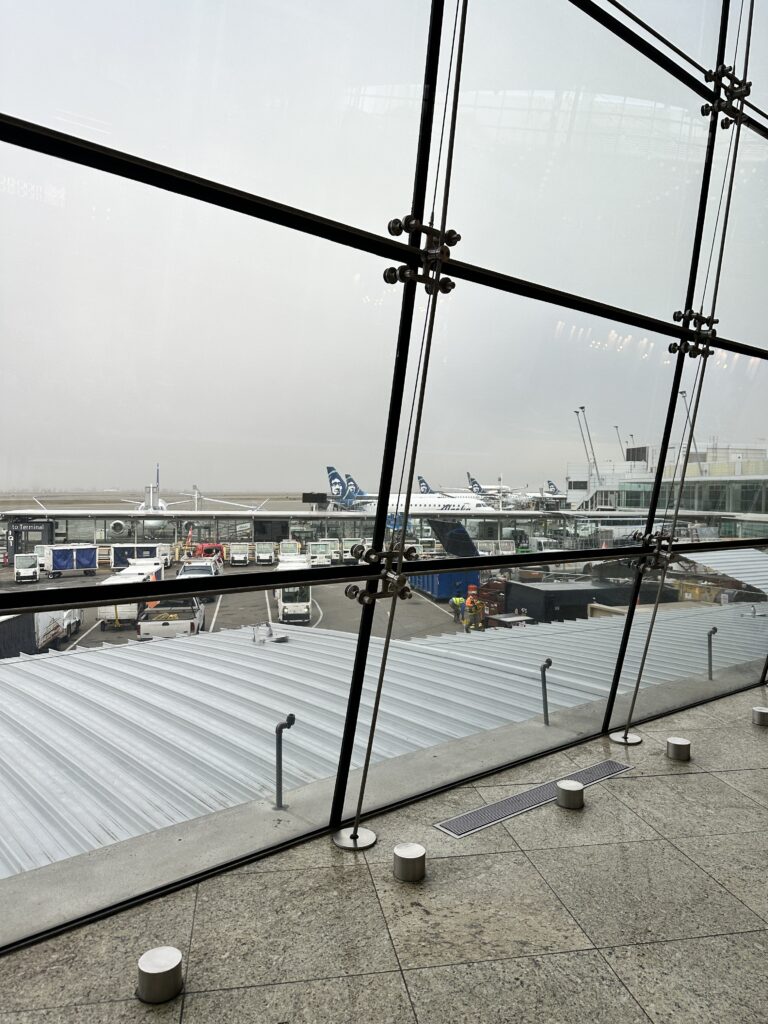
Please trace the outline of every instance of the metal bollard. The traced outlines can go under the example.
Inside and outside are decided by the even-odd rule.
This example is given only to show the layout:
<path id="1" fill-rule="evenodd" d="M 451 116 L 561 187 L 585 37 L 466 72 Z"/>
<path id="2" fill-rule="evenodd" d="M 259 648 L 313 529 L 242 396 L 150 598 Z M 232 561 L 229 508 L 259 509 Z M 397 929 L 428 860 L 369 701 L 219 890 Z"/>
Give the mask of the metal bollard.
<path id="1" fill-rule="evenodd" d="M 160 946 L 145 952 L 138 961 L 138 983 L 136 991 L 136 997 L 144 1003 L 157 1004 L 172 1000 L 180 993 L 183 986 L 182 957 L 181 951 L 174 947 Z"/>
<path id="2" fill-rule="evenodd" d="M 277 810 L 286 809 L 283 803 L 282 798 L 282 734 L 285 729 L 290 729 L 296 720 L 295 715 L 291 713 L 287 715 L 285 722 L 278 723 L 275 730 L 276 734 L 276 802 L 273 809 Z"/>
<path id="3" fill-rule="evenodd" d="M 687 739 L 679 737 L 668 737 L 666 744 L 666 757 L 672 760 L 685 761 L 690 761 L 690 754 L 691 742 Z"/>
<path id="4" fill-rule="evenodd" d="M 768 707 L 752 707 L 752 724 L 760 726 L 768 726 Z"/>
<path id="5" fill-rule="evenodd" d="M 568 809 L 580 809 L 584 807 L 584 785 L 578 781 L 568 779 L 558 781 L 556 785 L 557 791 L 557 804 L 561 807 Z"/>
<path id="6" fill-rule="evenodd" d="M 394 855 L 393 872 L 396 879 L 404 882 L 413 883 L 421 881 L 425 876 L 425 869 L 426 849 L 420 844 L 407 842 L 399 844 L 394 848 Z"/>
<path id="7" fill-rule="evenodd" d="M 548 657 L 540 667 L 541 676 L 542 698 L 544 724 L 548 726 L 549 722 L 547 688 L 546 675 L 547 669 L 552 666 L 552 660 Z"/>
<path id="8" fill-rule="evenodd" d="M 707 636 L 708 652 L 708 679 L 713 680 L 713 650 L 712 643 L 713 637 L 718 631 L 717 627 L 713 626 L 708 632 Z"/>

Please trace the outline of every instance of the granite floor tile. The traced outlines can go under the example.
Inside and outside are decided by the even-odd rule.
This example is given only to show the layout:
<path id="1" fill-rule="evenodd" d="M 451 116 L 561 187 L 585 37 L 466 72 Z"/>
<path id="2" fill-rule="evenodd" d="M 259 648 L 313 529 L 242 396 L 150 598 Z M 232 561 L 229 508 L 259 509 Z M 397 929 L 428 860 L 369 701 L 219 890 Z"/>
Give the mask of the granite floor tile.
<path id="1" fill-rule="evenodd" d="M 258 873 L 287 870 L 297 870 L 307 868 L 328 868 L 365 867 L 365 860 L 362 852 L 350 851 L 343 851 L 336 847 L 329 836 L 324 836 L 288 849 L 236 869 L 231 873 Z"/>
<path id="2" fill-rule="evenodd" d="M 405 978 L 420 1024 L 509 1024 L 514 1021 L 526 1024 L 626 1024 L 647 1024 L 647 1019 L 625 987 L 617 979 L 598 952 L 584 951 L 406 971 Z"/>
<path id="3" fill-rule="evenodd" d="M 184 1024 L 294 1024 L 415 1024 L 415 1018 L 400 972 L 284 984 L 188 995 L 184 1007 Z"/>
<path id="4" fill-rule="evenodd" d="M 371 870 L 393 941 L 402 967 L 421 967 L 514 956 L 523 954 L 588 948 L 592 945 L 522 853 L 504 853 L 435 859 L 429 862 L 427 877 L 422 883 L 412 885 L 395 880 L 389 865 L 373 864 Z"/>
<path id="5" fill-rule="evenodd" d="M 724 697 L 706 706 L 721 720 L 734 723 L 743 722 L 751 723 L 751 708 L 758 706 L 764 707 L 768 705 L 768 686 L 754 688 L 744 692 Z"/>
<path id="6" fill-rule="evenodd" d="M 201 883 L 189 962 L 187 987 L 190 991 L 290 981 L 397 969 L 397 963 L 367 867 L 349 868 L 312 868 L 294 871 L 229 874 Z"/>
<path id="7" fill-rule="evenodd" d="M 676 840 L 675 845 L 762 918 L 768 921 L 768 872 L 765 867 L 768 862 L 768 833 L 748 833 L 750 834 L 702 837 Z"/>
<path id="8" fill-rule="evenodd" d="M 574 769 L 574 762 L 567 752 L 558 752 L 554 754 L 543 756 L 534 760 L 496 773 L 479 780 L 473 784 L 478 788 L 512 784 L 532 784 L 543 783 L 555 780 L 570 772 Z"/>
<path id="9" fill-rule="evenodd" d="M 682 730 L 695 728 L 702 729 L 715 729 L 722 725 L 724 720 L 722 716 L 717 713 L 717 702 L 681 711 L 644 723 L 640 728 L 654 732 L 663 731 L 666 736 L 685 734 Z M 643 709 L 638 709 L 639 715 Z"/>
<path id="10" fill-rule="evenodd" d="M 392 862 L 394 846 L 401 842 L 415 842 L 424 845 L 428 857 L 455 856 L 519 850 L 518 846 L 501 824 L 491 826 L 474 835 L 461 839 L 454 838 L 434 827 L 436 822 L 482 807 L 485 802 L 480 792 L 473 787 L 463 787 L 436 796 L 385 815 L 367 820 L 364 824 L 377 833 L 377 844 L 364 853 L 369 862 Z"/>
<path id="11" fill-rule="evenodd" d="M 751 720 L 748 716 L 743 722 L 723 725 L 713 730 L 688 730 L 685 737 L 691 741 L 691 752 L 696 764 L 706 771 L 712 771 L 738 769 L 759 769 L 768 767 L 768 728 L 751 725 Z M 652 734 L 661 739 L 659 731 Z"/>
<path id="12" fill-rule="evenodd" d="M 750 832 L 768 830 L 768 809 L 707 772 L 685 775 L 617 779 L 610 791 L 666 838 L 703 835 Z"/>
<path id="13" fill-rule="evenodd" d="M 156 1024 L 177 1024 L 181 1020 L 182 1006 L 182 996 L 169 1003 L 154 1007 L 135 1000 L 62 1007 L 6 1013 L 0 1011 L 0 1024 Z"/>
<path id="14" fill-rule="evenodd" d="M 715 773 L 715 777 L 764 806 L 768 806 L 768 769 L 752 769 L 748 770 L 736 770 L 719 773 Z"/>
<path id="15" fill-rule="evenodd" d="M 604 951 L 609 963 L 648 1013 L 654 1024 L 765 1024 L 768 1001 L 768 977 L 765 966 L 768 955 L 768 932 L 758 932 L 741 935 L 729 935 L 618 948 Z"/>
<path id="16" fill-rule="evenodd" d="M 131 1000 L 136 987 L 138 958 L 148 949 L 161 945 L 177 946 L 186 956 L 191 932 L 196 889 L 190 888 L 68 932 L 0 959 L 0 1007 L 4 1011 L 54 1007 L 111 1000 Z"/>
<path id="17" fill-rule="evenodd" d="M 522 850 L 542 848 L 578 846 L 598 843 L 658 839 L 658 833 L 622 802 L 616 799 L 604 785 L 598 784 L 585 789 L 585 807 L 577 811 L 565 810 L 553 802 L 504 821 L 503 825 Z M 487 787 L 481 791 L 488 804 L 530 788 L 525 786 L 502 786 L 493 788 Z"/>
<path id="18" fill-rule="evenodd" d="M 605 736 L 570 750 L 571 757 L 579 767 L 585 767 L 600 761 L 609 759 L 633 766 L 631 776 L 666 774 L 686 774 L 698 772 L 702 770 L 694 756 L 690 762 L 679 762 L 668 759 L 665 753 L 665 745 L 658 737 L 647 734 L 644 729 L 632 729 L 644 736 L 641 745 L 629 746 L 614 743 Z"/>
<path id="19" fill-rule="evenodd" d="M 595 945 L 602 946 L 742 931 L 764 927 L 763 920 L 745 909 L 742 903 L 694 865 L 666 840 L 528 852 L 530 857 Z"/>

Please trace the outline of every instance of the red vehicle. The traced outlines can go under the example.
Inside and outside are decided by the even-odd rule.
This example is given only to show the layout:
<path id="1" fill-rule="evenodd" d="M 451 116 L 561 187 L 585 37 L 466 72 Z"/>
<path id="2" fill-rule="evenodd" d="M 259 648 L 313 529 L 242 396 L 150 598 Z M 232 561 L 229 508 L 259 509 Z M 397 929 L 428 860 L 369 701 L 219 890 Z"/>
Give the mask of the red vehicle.
<path id="1" fill-rule="evenodd" d="M 224 544 L 213 542 L 201 542 L 195 544 L 190 557 L 199 558 L 214 558 L 218 557 L 223 563 L 225 559 Z"/>

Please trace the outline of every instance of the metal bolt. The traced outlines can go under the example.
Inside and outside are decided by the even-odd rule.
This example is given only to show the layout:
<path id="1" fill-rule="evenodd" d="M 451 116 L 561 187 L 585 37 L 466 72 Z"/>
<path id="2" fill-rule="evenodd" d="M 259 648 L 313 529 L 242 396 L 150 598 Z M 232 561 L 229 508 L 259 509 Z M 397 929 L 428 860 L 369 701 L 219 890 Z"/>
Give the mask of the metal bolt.
<path id="1" fill-rule="evenodd" d="M 752 724 L 760 726 L 768 726 L 768 708 L 764 707 L 752 707 Z"/>

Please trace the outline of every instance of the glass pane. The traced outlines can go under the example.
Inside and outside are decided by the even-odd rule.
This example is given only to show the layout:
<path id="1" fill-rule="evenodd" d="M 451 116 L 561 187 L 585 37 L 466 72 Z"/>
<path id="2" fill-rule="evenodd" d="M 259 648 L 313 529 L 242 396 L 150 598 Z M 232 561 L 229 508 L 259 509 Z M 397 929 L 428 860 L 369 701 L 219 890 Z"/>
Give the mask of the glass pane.
<path id="1" fill-rule="evenodd" d="M 768 231 L 768 213 L 764 199 L 768 185 L 768 142 L 748 130 L 742 130 L 727 230 L 727 236 L 717 301 L 716 315 L 720 321 L 716 329 L 720 335 L 768 349 L 768 344 L 761 305 L 763 284 L 768 268 L 765 239 Z M 732 128 L 719 133 L 713 174 L 708 216 L 697 293 L 697 303 L 705 296 L 704 310 L 709 314 L 715 278 L 722 218 L 721 214 L 708 280 L 709 254 L 717 208 L 722 190 L 727 188 L 728 165 L 726 159 L 734 137 Z"/>
<path id="2" fill-rule="evenodd" d="M 362 6 L 348 0 L 330 9 L 307 0 L 276 4 L 262 0 L 229 0 L 221 5 L 191 4 L 176 0 L 161 5 L 145 0 L 125 6 L 82 0 L 62 6 L 33 0 L 25 5 L 3 3 L 3 33 L 0 48 L 0 109 L 10 114 L 339 220 L 382 233 L 389 219 L 404 212 L 410 201 L 422 93 L 429 5 L 401 2 Z"/>
<path id="3" fill-rule="evenodd" d="M 277 622 L 281 602 L 265 591 L 117 605 L 107 622 L 94 607 L 0 618 L 0 684 L 3 694 L 0 775 L 0 895 L 4 908 L 0 928 L 2 944 L 239 857 L 327 825 L 344 725 L 360 611 L 339 586 L 317 587 L 306 595 L 312 607 L 311 625 Z M 282 783 L 276 775 L 276 727 L 293 714 L 296 722 L 282 732 Z M 33 871 L 25 882 L 17 876 Z"/>
<path id="4" fill-rule="evenodd" d="M 768 649 L 768 550 L 764 548 L 747 552 L 701 552 L 673 563 L 664 582 L 632 721 L 637 722 L 759 682 Z M 611 727 L 625 727 L 646 641 L 653 607 L 658 591 L 658 574 L 650 573 L 643 585 L 648 589 L 635 616 L 621 679 L 623 695 L 617 699 Z M 675 729 L 715 729 L 718 711 L 705 706 L 654 726 L 653 722 L 641 728 L 641 734 L 649 733 L 657 741 L 673 734 Z M 763 571 L 762 590 L 755 584 L 756 573 Z M 659 729 L 666 729 L 665 735 L 655 735 Z M 690 738 L 687 730 L 678 734 Z"/>
<path id="5" fill-rule="evenodd" d="M 694 411 L 700 360 L 686 360 L 660 498 L 657 526 L 670 524 L 674 509 L 680 501 L 680 515 L 675 533 L 676 538 L 683 543 L 712 541 L 733 538 L 768 538 L 768 424 L 763 397 L 768 381 L 768 365 L 762 360 L 716 350 L 708 361 L 694 432 L 689 442 L 689 417 Z M 688 463 L 681 497 L 679 484 L 687 450 Z"/>
<path id="6" fill-rule="evenodd" d="M 706 134 L 700 99 L 571 5 L 547 0 L 541 3 L 473 4 L 469 11 L 448 225 L 461 233 L 462 241 L 453 251 L 458 259 L 489 265 L 507 273 L 669 319 L 684 297 L 699 192 Z"/>
<path id="7" fill-rule="evenodd" d="M 645 522 L 672 377 L 672 361 L 667 340 L 609 321 L 459 281 L 448 298 L 439 300 L 417 462 L 419 480 L 429 491 L 412 498 L 409 537 L 417 543 L 422 536 L 436 537 L 449 555 L 561 552 L 624 546 Z"/>
<path id="8" fill-rule="evenodd" d="M 675 0 L 674 4 L 662 0 L 623 0 L 623 6 L 706 69 L 712 68 L 715 62 L 722 7 L 721 0 Z M 646 34 L 639 26 L 610 3 L 604 0 L 601 4 L 607 11 L 680 63 L 685 70 L 696 72 L 688 63 L 672 54 L 652 36 Z"/>
<path id="9" fill-rule="evenodd" d="M 12 535 L 7 555 L 28 554 L 37 546 L 80 545 L 75 551 L 41 554 L 41 568 L 60 586 L 125 567 L 125 557 L 155 557 L 157 550 L 117 555 L 113 547 L 133 543 L 167 545 L 166 560 L 222 558 L 224 572 L 249 571 L 270 560 L 324 562 L 308 545 L 325 537 L 363 539 L 372 529 L 401 293 L 382 282 L 380 259 L 106 175 L 9 147 L 2 152 L 16 186 L 1 196 L 5 244 L 0 252 L 0 316 L 7 345 L 3 361 L 5 396 L 0 416 L 3 515 Z M 355 471 L 368 494 L 346 502 L 326 467 Z M 247 561 L 232 557 L 234 545 L 245 545 Z M 0 570 L 2 586 L 16 587 L 9 571 Z"/>
<path id="10" fill-rule="evenodd" d="M 547 750 L 600 730 L 620 636 L 630 584 L 628 579 L 609 588 L 585 564 L 573 563 L 568 571 L 557 573 L 558 585 L 525 570 L 433 574 L 412 579 L 413 597 L 397 603 L 364 806 L 368 810 Z M 382 641 L 372 643 L 357 739 L 356 765 L 363 762 L 382 651 Z M 510 771 L 508 781 L 546 781 L 568 772 L 574 763 L 564 754 L 551 763 L 536 764 Z M 446 818 L 481 802 L 473 791 L 457 790 L 445 795 Z M 377 633 L 390 622 L 391 602 L 383 599 L 376 605 Z M 346 811 L 352 815 L 358 798 L 360 773 L 351 778 Z M 505 835 L 503 828 L 493 828 L 468 841 L 483 844 Z M 544 712 L 541 670 L 547 658 L 552 662 L 546 669 L 546 720 Z M 430 822 L 430 851 L 445 838 L 433 833 Z M 453 597 L 465 598 L 464 611 L 454 612 Z"/>

